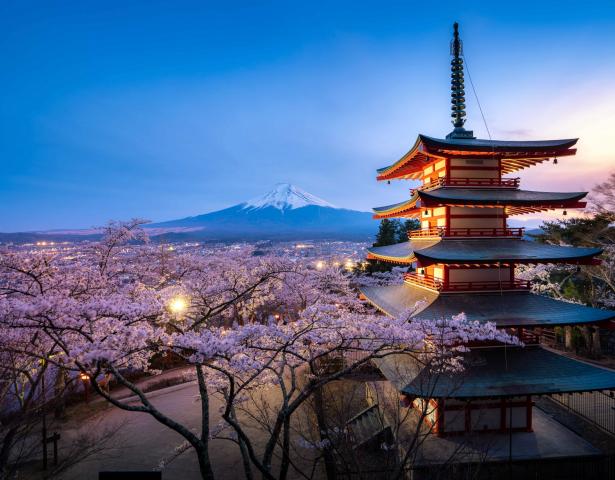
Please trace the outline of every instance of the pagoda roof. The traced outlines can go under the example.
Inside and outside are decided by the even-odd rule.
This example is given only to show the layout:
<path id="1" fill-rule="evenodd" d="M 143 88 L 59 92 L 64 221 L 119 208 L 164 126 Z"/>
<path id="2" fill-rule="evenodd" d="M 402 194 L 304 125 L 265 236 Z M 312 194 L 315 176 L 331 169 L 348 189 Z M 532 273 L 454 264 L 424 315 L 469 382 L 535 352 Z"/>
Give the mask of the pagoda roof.
<path id="1" fill-rule="evenodd" d="M 434 237 L 436 238 L 422 239 L 417 239 L 410 241 L 385 246 L 368 248 L 368 258 L 388 261 L 394 263 L 409 264 L 416 261 L 415 251 L 427 248 L 441 242 L 440 238 Z"/>
<path id="2" fill-rule="evenodd" d="M 466 158 L 470 156 L 481 158 L 502 158 L 502 173 L 506 174 L 515 171 L 543 162 L 555 156 L 575 155 L 576 149 L 570 148 L 575 145 L 578 139 L 547 140 L 537 141 L 506 141 L 469 138 L 461 138 L 441 139 L 419 134 L 412 148 L 394 164 L 378 169 L 377 180 L 388 180 L 396 178 L 405 178 L 414 179 L 419 178 L 425 165 L 436 160 L 455 157 Z"/>
<path id="3" fill-rule="evenodd" d="M 507 206 L 506 214 L 525 213 L 546 209 L 561 208 L 583 208 L 586 204 L 577 202 L 588 194 L 585 192 L 545 192 L 507 189 L 474 189 L 452 188 L 439 188 L 431 191 L 420 191 L 419 196 L 423 207 L 442 205 L 448 205 L 467 206 L 471 205 L 494 206 Z"/>
<path id="4" fill-rule="evenodd" d="M 450 293 L 440 293 L 407 283 L 397 285 L 361 288 L 361 292 L 370 303 L 387 315 L 397 317 L 406 314 L 423 319 L 432 320 L 451 317 L 463 312 L 469 321 L 494 322 L 498 328 L 520 327 L 548 327 L 596 323 L 615 319 L 615 311 L 599 309 L 557 300 L 525 291 L 517 292 L 460 294 Z"/>
<path id="5" fill-rule="evenodd" d="M 418 190 L 415 190 L 409 199 L 404 201 L 393 204 L 380 207 L 375 207 L 372 209 L 374 213 L 374 218 L 377 219 L 404 216 L 418 216 L 421 212 L 416 208 L 418 207 L 417 203 L 420 199 Z"/>
<path id="6" fill-rule="evenodd" d="M 422 265 L 428 265 L 436 263 L 455 264 L 470 264 L 517 263 L 589 263 L 593 257 L 603 253 L 600 248 L 586 248 L 551 245 L 519 239 L 500 238 L 494 239 L 452 239 L 432 238 L 423 240 L 414 240 L 388 246 L 368 248 L 368 258 L 406 264 L 412 263 L 416 260 L 420 261 Z"/>
<path id="7" fill-rule="evenodd" d="M 495 140 L 471 138 L 457 138 L 441 139 L 421 134 L 419 134 L 419 139 L 427 146 L 431 148 L 442 149 L 456 149 L 462 151 L 483 151 L 492 152 L 492 151 L 509 153 L 516 152 L 524 152 L 549 151 L 567 149 L 573 146 L 577 143 L 578 139 L 566 139 L 527 141 Z"/>
<path id="8" fill-rule="evenodd" d="M 418 208 L 444 206 L 475 206 L 494 207 L 501 206 L 506 207 L 506 214 L 510 215 L 528 213 L 557 208 L 583 208 L 586 204 L 578 201 L 586 196 L 588 192 L 544 192 L 509 189 L 499 189 L 495 188 L 487 189 L 441 187 L 436 189 L 428 190 L 415 190 L 409 200 L 386 206 L 373 208 L 375 218 L 385 218 L 401 216 L 405 217 L 418 215 Z"/>
<path id="9" fill-rule="evenodd" d="M 413 397 L 436 398 L 456 398 L 463 399 L 505 397 L 528 395 L 541 395 L 608 390 L 615 389 L 615 371 L 576 360 L 570 358 L 537 346 L 527 347 L 508 347 L 474 349 L 466 355 L 466 368 L 462 372 L 434 374 L 412 356 L 405 354 L 394 354 L 374 361 L 386 378 L 390 381 L 402 392 Z"/>

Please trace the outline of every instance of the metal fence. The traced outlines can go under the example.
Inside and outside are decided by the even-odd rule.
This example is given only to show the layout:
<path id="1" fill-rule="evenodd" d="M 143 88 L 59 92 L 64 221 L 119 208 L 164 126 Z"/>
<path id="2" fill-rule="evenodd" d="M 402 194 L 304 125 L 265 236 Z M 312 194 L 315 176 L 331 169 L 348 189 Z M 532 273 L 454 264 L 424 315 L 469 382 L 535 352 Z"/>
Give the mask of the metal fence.
<path id="1" fill-rule="evenodd" d="M 510 463 L 506 461 L 497 461 L 478 463 L 446 463 L 448 464 L 404 468 L 401 479 L 424 480 L 550 480 L 609 480 L 615 478 L 615 455 L 592 455 L 583 457 L 550 458 L 536 459 L 518 459 Z M 336 472 L 338 478 L 346 480 L 385 480 L 392 477 L 393 469 L 384 468 L 352 472 L 346 471 Z"/>
<path id="2" fill-rule="evenodd" d="M 609 433 L 615 435 L 615 396 L 612 391 L 608 393 L 598 392 L 588 392 L 586 393 L 560 394 L 550 396 L 553 400 L 579 415 Z"/>

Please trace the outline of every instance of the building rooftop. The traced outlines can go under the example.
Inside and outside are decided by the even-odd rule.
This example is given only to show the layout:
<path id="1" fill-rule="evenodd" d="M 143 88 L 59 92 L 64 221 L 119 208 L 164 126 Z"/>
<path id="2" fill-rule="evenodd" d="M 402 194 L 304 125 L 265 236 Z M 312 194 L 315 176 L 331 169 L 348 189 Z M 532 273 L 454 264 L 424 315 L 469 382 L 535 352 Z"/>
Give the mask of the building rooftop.
<path id="1" fill-rule="evenodd" d="M 419 138 L 422 143 L 429 148 L 442 149 L 452 149 L 466 151 L 480 151 L 504 153 L 515 153 L 519 152 L 530 153 L 541 151 L 563 150 L 568 149 L 575 145 L 579 139 L 565 139 L 547 140 L 529 141 L 495 140 L 471 138 L 453 138 L 441 139 L 421 134 L 419 134 Z"/>
<path id="2" fill-rule="evenodd" d="M 511 215 L 528 213 L 557 208 L 581 208 L 586 205 L 578 201 L 586 196 L 588 192 L 543 192 L 509 189 L 487 188 L 483 189 L 473 188 L 461 188 L 442 187 L 432 190 L 415 190 L 409 199 L 395 204 L 372 208 L 376 218 L 384 218 L 400 216 L 410 216 L 418 214 L 418 209 L 415 213 L 413 210 L 426 207 L 451 206 L 488 206 L 495 207 L 499 206 L 506 207 L 506 214 Z"/>
<path id="3" fill-rule="evenodd" d="M 419 178 L 425 165 L 436 160 L 446 157 L 451 158 L 471 155 L 487 158 L 500 158 L 502 162 L 502 173 L 506 174 L 515 171 L 546 161 L 551 157 L 574 155 L 577 150 L 572 148 L 576 143 L 578 139 L 545 140 L 537 141 L 513 141 L 491 140 L 471 138 L 454 138 L 440 139 L 420 134 L 411 149 L 396 162 L 389 166 L 378 169 L 377 180 L 386 180 L 398 178 L 414 179 Z"/>
<path id="4" fill-rule="evenodd" d="M 412 356 L 405 354 L 391 355 L 375 361 L 382 374 L 402 392 L 415 397 L 471 399 L 581 392 L 615 389 L 615 371 L 572 359 L 537 346 L 527 347 L 515 347 L 509 346 L 474 349 L 466 355 L 467 366 L 463 372 L 447 373 L 434 373 Z"/>
<path id="5" fill-rule="evenodd" d="M 424 266 L 436 263 L 455 264 L 468 264 L 505 262 L 524 263 L 549 263 L 554 262 L 589 263 L 592 257 L 600 254 L 603 250 L 596 248 L 585 248 L 550 245 L 519 239 L 500 238 L 492 239 L 462 239 L 458 238 L 450 239 L 433 238 L 428 240 L 414 240 L 393 245 L 380 247 L 373 247 L 368 249 L 368 258 L 377 259 L 398 263 L 409 264 L 418 259 Z"/>
<path id="6" fill-rule="evenodd" d="M 525 291 L 516 292 L 459 294 L 440 293 L 406 283 L 397 285 L 361 288 L 361 292 L 370 303 L 389 316 L 396 317 L 411 311 L 413 316 L 426 319 L 438 319 L 464 313 L 469 321 L 494 322 L 499 327 L 523 327 L 579 325 L 615 319 L 615 311 L 599 309 L 557 300 Z"/>

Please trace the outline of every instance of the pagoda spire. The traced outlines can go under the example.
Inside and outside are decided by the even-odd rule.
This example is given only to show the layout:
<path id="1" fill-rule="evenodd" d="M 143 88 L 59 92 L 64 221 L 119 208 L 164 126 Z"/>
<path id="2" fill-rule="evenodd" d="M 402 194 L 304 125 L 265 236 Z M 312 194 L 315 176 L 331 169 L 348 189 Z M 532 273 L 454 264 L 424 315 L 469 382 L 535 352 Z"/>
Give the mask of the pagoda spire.
<path id="1" fill-rule="evenodd" d="M 455 21 L 453 39 L 451 43 L 451 54 L 453 58 L 451 61 L 451 98 L 452 122 L 455 128 L 452 132 L 447 135 L 447 138 L 473 138 L 473 132 L 464 129 L 465 118 L 466 114 L 465 109 L 465 99 L 463 57 L 463 44 L 459 36 L 459 24 Z"/>

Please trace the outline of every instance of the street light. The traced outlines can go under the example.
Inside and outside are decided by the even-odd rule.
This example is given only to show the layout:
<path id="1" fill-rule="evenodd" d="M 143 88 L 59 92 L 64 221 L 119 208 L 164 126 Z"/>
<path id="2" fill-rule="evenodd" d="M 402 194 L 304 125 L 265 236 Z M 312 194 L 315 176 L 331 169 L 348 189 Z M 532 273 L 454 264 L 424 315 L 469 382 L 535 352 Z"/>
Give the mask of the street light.
<path id="1" fill-rule="evenodd" d="M 168 307 L 171 312 L 175 314 L 180 314 L 184 312 L 188 307 L 188 303 L 184 297 L 178 296 L 170 300 Z"/>
<path id="2" fill-rule="evenodd" d="M 80 373 L 80 378 L 83 383 L 84 391 L 85 402 L 88 403 L 89 401 L 89 383 L 90 377 L 87 373 L 83 372 Z"/>

